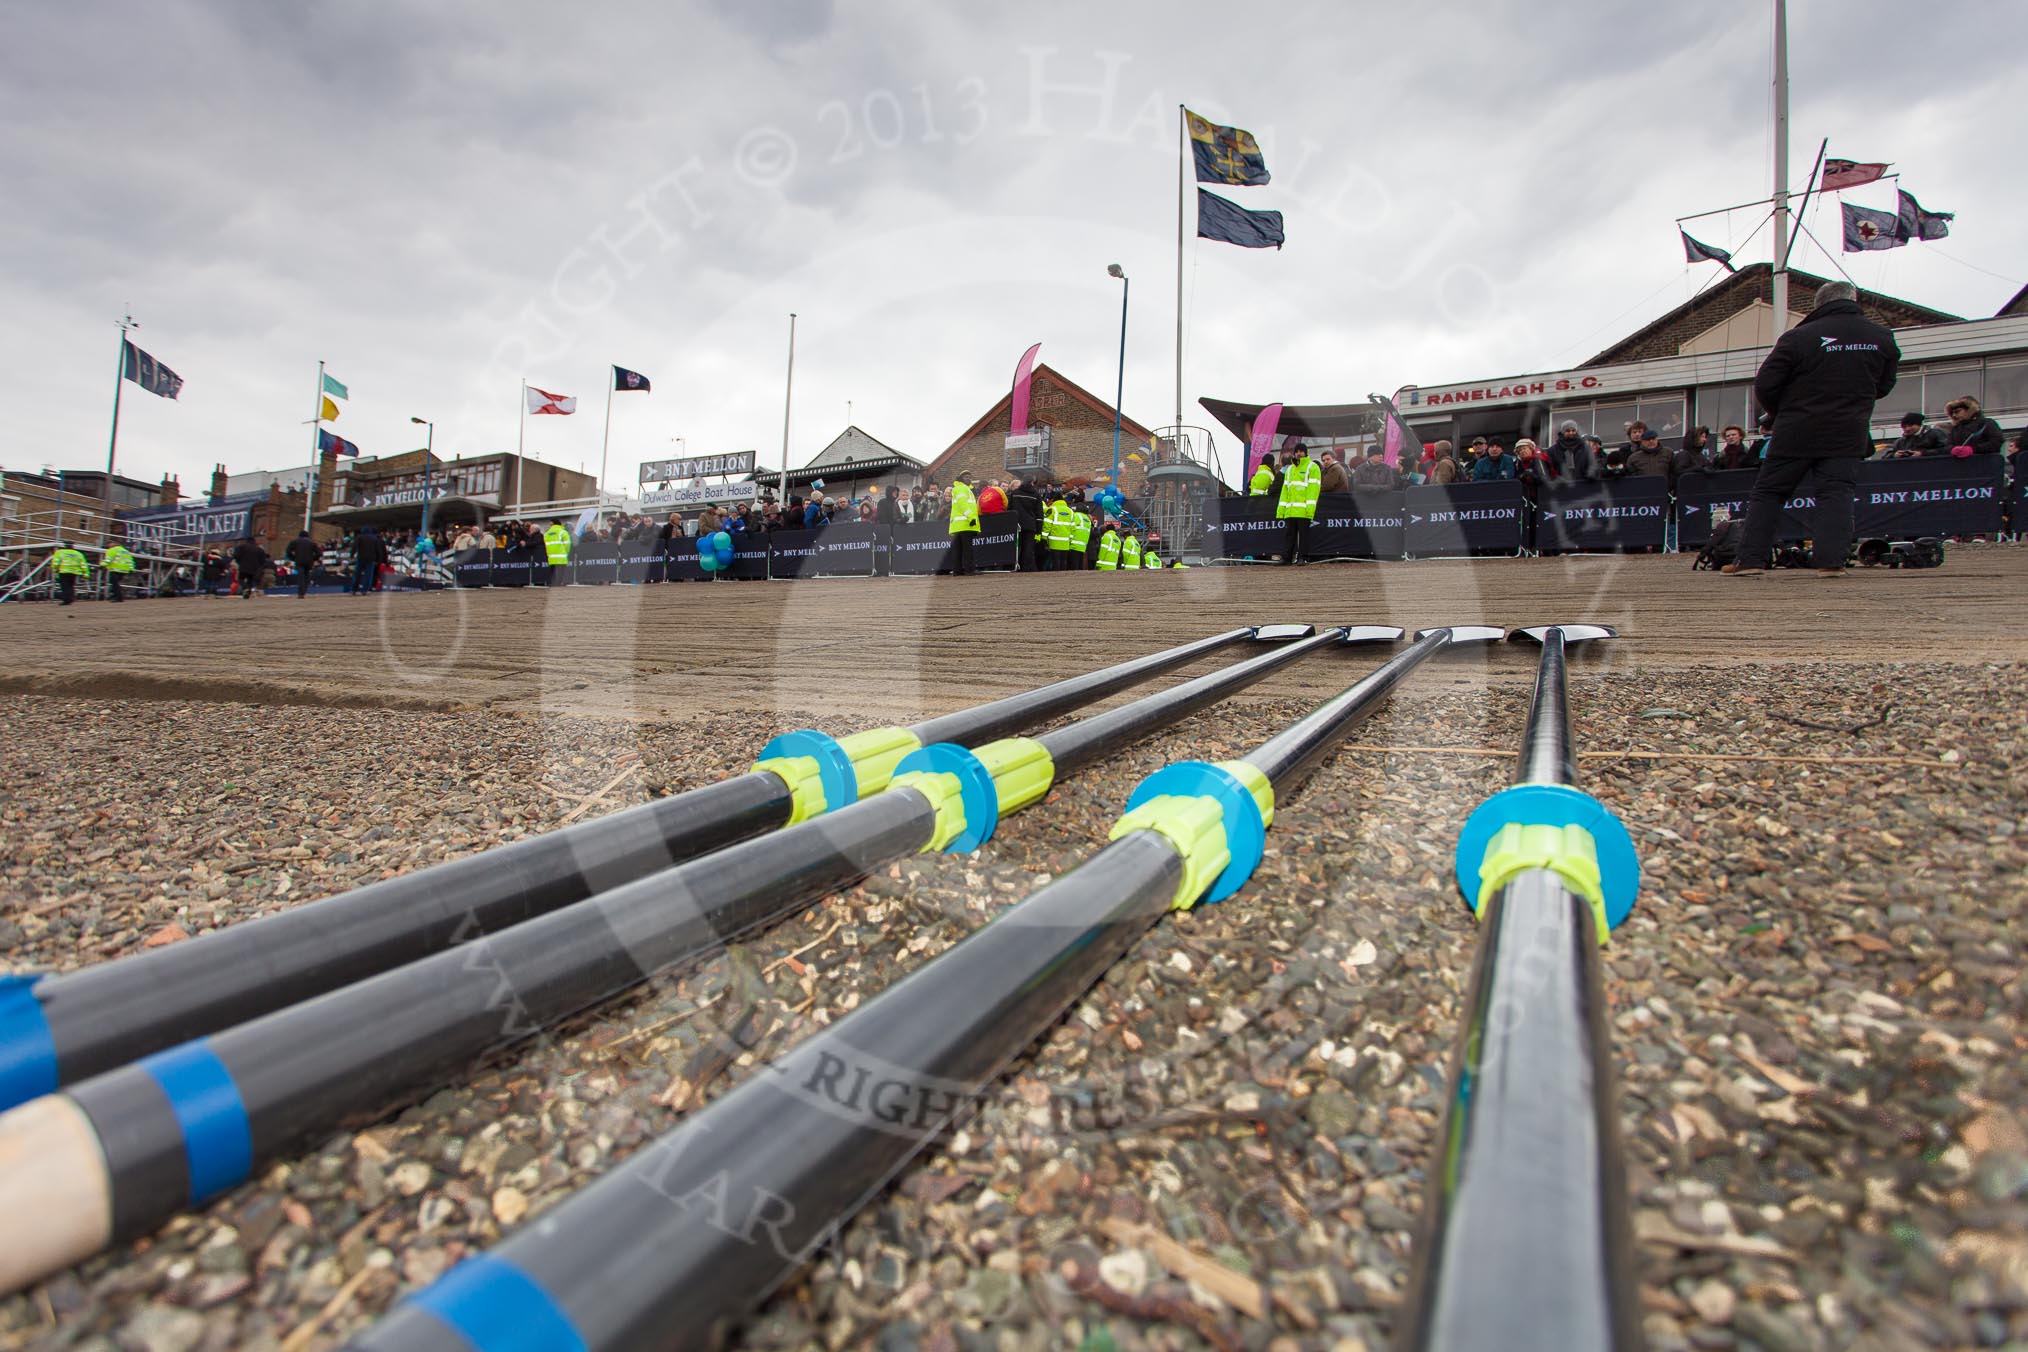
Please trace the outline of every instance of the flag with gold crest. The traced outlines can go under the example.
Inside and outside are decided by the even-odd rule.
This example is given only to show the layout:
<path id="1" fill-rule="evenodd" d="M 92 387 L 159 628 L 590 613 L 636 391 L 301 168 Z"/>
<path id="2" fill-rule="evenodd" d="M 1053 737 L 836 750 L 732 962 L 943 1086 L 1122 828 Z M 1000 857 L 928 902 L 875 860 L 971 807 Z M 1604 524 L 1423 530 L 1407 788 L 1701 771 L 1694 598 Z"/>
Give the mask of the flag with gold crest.
<path id="1" fill-rule="evenodd" d="M 1242 129 L 1215 124 L 1186 109 L 1185 116 L 1193 153 L 1196 181 L 1238 186 L 1266 185 L 1271 179 L 1261 150 L 1252 133 Z"/>

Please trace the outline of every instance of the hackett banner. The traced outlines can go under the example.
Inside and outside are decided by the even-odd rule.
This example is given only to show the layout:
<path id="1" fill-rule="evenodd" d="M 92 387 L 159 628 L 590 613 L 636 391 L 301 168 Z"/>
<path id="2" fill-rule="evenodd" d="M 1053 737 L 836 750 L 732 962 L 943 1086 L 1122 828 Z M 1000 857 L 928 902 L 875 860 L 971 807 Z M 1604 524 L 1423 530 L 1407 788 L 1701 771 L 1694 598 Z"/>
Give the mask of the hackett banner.
<path id="1" fill-rule="evenodd" d="M 1546 488 L 1538 501 L 1536 548 L 1563 552 L 1610 552 L 1661 547 L 1666 543 L 1669 494 L 1666 476 L 1649 474 L 1599 483 L 1580 483 Z"/>
<path id="2" fill-rule="evenodd" d="M 638 482 L 642 484 L 723 475 L 727 476 L 749 474 L 755 470 L 755 452 L 751 450 L 726 454 L 647 461 L 640 464 Z"/>
<path id="3" fill-rule="evenodd" d="M 1518 482 L 1508 481 L 1416 486 L 1404 491 L 1407 554 L 1416 558 L 1463 556 L 1478 553 L 1518 553 L 1523 546 L 1526 500 Z"/>

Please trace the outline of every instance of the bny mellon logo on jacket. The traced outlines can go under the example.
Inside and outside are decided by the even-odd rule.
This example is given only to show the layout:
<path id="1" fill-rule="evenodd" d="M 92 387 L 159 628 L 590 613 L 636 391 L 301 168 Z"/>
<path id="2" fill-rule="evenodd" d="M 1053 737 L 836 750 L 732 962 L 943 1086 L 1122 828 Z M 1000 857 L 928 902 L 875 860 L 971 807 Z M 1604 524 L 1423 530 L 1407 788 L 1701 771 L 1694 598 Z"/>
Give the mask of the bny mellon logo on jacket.
<path id="1" fill-rule="evenodd" d="M 1834 335 L 1820 335 L 1821 350 L 1823 354 L 1850 352 L 1877 352 L 1881 350 L 1878 344 L 1867 342 L 1842 342 Z"/>

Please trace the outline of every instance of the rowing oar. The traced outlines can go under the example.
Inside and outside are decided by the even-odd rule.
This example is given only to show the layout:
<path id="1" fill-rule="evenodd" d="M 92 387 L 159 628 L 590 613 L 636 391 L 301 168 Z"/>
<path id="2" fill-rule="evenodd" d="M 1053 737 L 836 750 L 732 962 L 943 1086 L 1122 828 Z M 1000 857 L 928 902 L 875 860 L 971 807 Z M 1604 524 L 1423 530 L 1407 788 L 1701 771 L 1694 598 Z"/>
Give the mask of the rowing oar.
<path id="1" fill-rule="evenodd" d="M 973 850 L 991 836 L 1000 817 L 1040 799 L 1057 779 L 1240 691 L 1313 652 L 1351 642 L 1396 641 L 1400 629 L 1336 629 L 1308 638 L 1308 625 L 1257 630 L 1259 638 L 1292 640 L 1261 655 L 1033 739 L 1003 738 L 972 751 L 953 743 L 932 744 L 899 761 L 888 789 L 814 820 L 651 875 L 460 946 L 94 1077 L 0 1115 L 0 1290 L 12 1288 L 88 1255 L 112 1240 L 131 1238 L 243 1181 L 261 1162 L 310 1137 L 434 1087 L 490 1052 L 750 931 L 799 912 L 886 861 L 929 849 Z"/>
<path id="2" fill-rule="evenodd" d="M 974 746 L 1031 727 L 1254 637 L 1255 629 L 1243 627 L 904 728 L 875 729 L 838 739 L 807 729 L 774 739 L 748 774 L 310 903 L 183 942 L 60 976 L 0 977 L 0 1110 L 136 1059 L 436 953 L 473 937 L 499 931 L 682 861 L 835 810 L 884 787 L 897 761 L 922 746 L 945 742 Z"/>
<path id="3" fill-rule="evenodd" d="M 872 1197 L 981 1089 L 1038 1037 L 1169 910 L 1222 899 L 1242 886 L 1260 859 L 1276 801 L 1372 713 L 1410 670 L 1460 637 L 1499 638 L 1500 630 L 1426 632 L 1412 646 L 1239 761 L 1174 763 L 1141 782 L 1105 848 L 838 1022 L 818 1032 L 692 1119 L 525 1227 L 490 1253 L 463 1263 L 350 1345 L 358 1352 L 498 1352 L 520 1349 L 696 1348 L 792 1272 Z"/>
<path id="4" fill-rule="evenodd" d="M 1597 800 L 1577 789 L 1565 680 L 1565 647 L 1614 635 L 1608 627 L 1571 625 L 1518 631 L 1542 643 L 1539 672 L 1514 785 L 1479 805 L 1461 832 L 1455 862 L 1457 881 L 1483 931 L 1465 998 L 1441 1153 L 1429 1168 L 1426 1212 L 1398 1343 L 1403 1352 L 1630 1352 L 1643 1346 L 1599 949 L 1631 909 L 1639 886 L 1639 862 L 1625 827 Z"/>

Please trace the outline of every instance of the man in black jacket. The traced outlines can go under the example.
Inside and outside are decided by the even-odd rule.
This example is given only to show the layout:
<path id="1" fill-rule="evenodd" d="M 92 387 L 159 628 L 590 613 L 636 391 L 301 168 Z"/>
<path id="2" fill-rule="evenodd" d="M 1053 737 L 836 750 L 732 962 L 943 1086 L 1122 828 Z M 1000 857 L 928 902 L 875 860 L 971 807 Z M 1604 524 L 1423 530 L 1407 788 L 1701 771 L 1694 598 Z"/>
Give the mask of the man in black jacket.
<path id="1" fill-rule="evenodd" d="M 232 555 L 233 562 L 239 570 L 240 594 L 243 599 L 250 598 L 261 588 L 264 575 L 272 562 L 266 550 L 249 536 L 234 547 Z"/>
<path id="2" fill-rule="evenodd" d="M 1017 570 L 1024 572 L 1039 571 L 1041 566 L 1038 554 L 1038 543 L 1043 515 L 1045 510 L 1041 494 L 1032 476 L 1024 476 L 1014 490 L 1008 494 L 1008 504 L 1017 516 Z"/>
<path id="3" fill-rule="evenodd" d="M 372 525 L 362 527 L 354 537 L 353 550 L 353 574 L 351 594 L 361 595 L 379 590 L 379 568 L 387 561 L 388 553 L 385 545 Z"/>
<path id="4" fill-rule="evenodd" d="M 1595 481 L 1600 477 L 1600 468 L 1581 435 L 1576 422 L 1565 422 L 1559 432 L 1559 436 L 1542 451 L 1559 478 L 1566 482 Z"/>
<path id="5" fill-rule="evenodd" d="M 1852 284 L 1838 280 L 1818 289 L 1814 310 L 1796 328 L 1780 335 L 1755 378 L 1755 397 L 1774 417 L 1770 444 L 1751 495 L 1737 559 L 1720 570 L 1729 575 L 1764 573 L 1785 502 L 1806 478 L 1814 481 L 1816 512 L 1812 530 L 1813 564 L 1819 575 L 1841 576 L 1850 550 L 1854 526 L 1853 510 L 1858 464 L 1872 452 L 1869 426 L 1872 409 L 1895 385 L 1900 353 L 1889 330 L 1863 316 Z"/>
<path id="6" fill-rule="evenodd" d="M 886 576 L 890 573 L 890 562 L 894 531 L 898 518 L 896 495 L 900 490 L 897 484 L 884 485 L 875 506 L 874 519 L 876 534 L 874 546 L 875 575 Z"/>
<path id="7" fill-rule="evenodd" d="M 305 597 L 310 586 L 314 569 L 321 561 L 323 551 L 311 538 L 308 531 L 303 531 L 285 548 L 285 554 L 295 569 L 298 599 Z"/>

